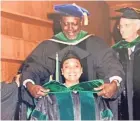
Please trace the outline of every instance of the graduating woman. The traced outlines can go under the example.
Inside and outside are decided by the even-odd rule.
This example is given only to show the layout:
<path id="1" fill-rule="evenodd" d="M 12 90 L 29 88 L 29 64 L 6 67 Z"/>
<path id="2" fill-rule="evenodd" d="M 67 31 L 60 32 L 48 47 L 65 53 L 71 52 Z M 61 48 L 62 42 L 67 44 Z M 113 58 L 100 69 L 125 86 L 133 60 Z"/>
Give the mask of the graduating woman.
<path id="1" fill-rule="evenodd" d="M 44 85 L 44 88 L 49 89 L 50 89 L 50 91 L 47 95 L 40 99 L 32 113 L 31 118 L 31 120 L 98 120 L 105 119 L 105 120 L 113 118 L 112 112 L 111 111 L 107 106 L 107 104 L 103 98 L 96 95 L 97 91 L 94 90 L 94 86 L 96 88 L 104 83 L 103 80 L 93 80 L 85 82 L 80 82 L 80 78 L 83 72 L 82 62 L 79 60 L 84 59 L 88 56 L 88 52 L 85 51 L 77 47 L 73 48 L 67 47 L 66 48 L 62 50 L 58 53 L 59 57 L 59 61 L 61 61 L 61 70 L 62 74 L 64 77 L 64 83 L 60 83 L 58 77 L 58 73 L 59 71 L 57 67 L 56 71 L 57 75 L 56 80 L 52 80 Z M 57 60 L 55 64 L 58 64 Z M 54 56 L 51 57 L 54 58 Z M 58 67 L 58 65 L 55 66 Z"/>

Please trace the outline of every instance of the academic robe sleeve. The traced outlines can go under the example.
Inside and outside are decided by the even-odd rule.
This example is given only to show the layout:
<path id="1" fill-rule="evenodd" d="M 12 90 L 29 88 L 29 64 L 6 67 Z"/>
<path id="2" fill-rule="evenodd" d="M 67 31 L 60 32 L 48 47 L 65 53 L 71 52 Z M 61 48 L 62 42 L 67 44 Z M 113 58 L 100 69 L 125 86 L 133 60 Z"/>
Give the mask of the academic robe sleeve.
<path id="1" fill-rule="evenodd" d="M 99 68 L 98 71 L 101 77 L 102 76 L 104 77 L 104 81 L 107 82 L 109 79 L 110 81 L 110 78 L 114 76 L 118 76 L 122 78 L 122 81 L 120 83 L 120 87 L 118 88 L 118 92 L 112 97 L 115 98 L 119 96 L 123 89 L 124 83 L 124 74 L 122 65 L 121 65 L 116 56 L 115 52 L 112 52 L 114 51 L 110 48 L 107 49 L 107 50 L 103 52 L 103 56 L 101 57 L 99 57 L 98 63 L 100 59 L 102 59 L 102 63 L 99 64 Z"/>
<path id="2" fill-rule="evenodd" d="M 96 72 L 97 78 L 103 79 L 106 82 L 110 83 L 110 82 L 109 78 L 113 76 L 119 76 L 123 79 L 122 80 L 118 89 L 114 96 L 110 99 L 107 99 L 109 102 L 110 107 L 113 112 L 114 118 L 115 120 L 118 119 L 118 97 L 121 93 L 123 89 L 124 85 L 124 74 L 125 76 L 122 65 L 120 63 L 118 57 L 117 59 L 117 54 L 104 42 L 105 41 L 97 37 L 91 37 L 89 41 L 87 41 L 87 48 L 92 54 L 93 61 L 93 65 L 94 69 L 92 68 L 90 69 L 92 69 Z M 91 65 L 90 66 L 91 68 Z"/>
<path id="3" fill-rule="evenodd" d="M 30 79 L 34 81 L 36 83 L 34 84 L 38 84 L 40 85 L 44 84 L 44 80 L 47 79 L 49 79 L 49 76 L 54 73 L 55 63 L 55 61 L 54 61 L 49 58 L 48 58 L 51 54 L 55 54 L 55 53 L 57 49 L 57 48 L 56 44 L 47 40 L 48 41 L 45 41 L 38 45 L 34 50 L 28 57 L 24 62 L 24 67 L 27 67 L 23 70 L 22 71 L 22 75 L 21 80 L 22 82 L 27 79 Z"/>
<path id="4" fill-rule="evenodd" d="M 117 76 L 121 77 L 122 79 L 120 87 L 117 94 L 120 94 L 122 90 L 123 85 L 124 73 L 123 68 L 117 57 L 117 56 L 114 50 L 107 45 L 104 41 L 105 40 L 103 40 L 98 37 L 93 37 L 88 44 L 89 50 L 92 53 L 93 57 L 94 69 L 95 67 L 98 78 L 102 79 L 106 82 L 110 82 L 110 77 Z M 116 94 L 115 98 L 117 96 Z"/>
<path id="5" fill-rule="evenodd" d="M 42 85 L 46 82 L 44 81 L 49 81 L 49 78 L 51 74 L 54 74 L 55 70 L 55 61 L 49 58 L 50 55 L 54 54 L 59 50 L 58 45 L 57 43 L 47 40 L 39 44 L 27 58 L 24 62 L 24 64 L 22 68 L 20 69 L 21 77 L 21 83 L 22 83 L 27 79 L 31 79 L 35 84 L 40 85 Z M 21 95 L 22 101 L 23 101 L 32 106 L 34 106 L 34 102 L 33 98 L 25 87 L 21 84 L 22 85 L 21 90 Z"/>
<path id="6" fill-rule="evenodd" d="M 104 78 L 105 81 L 108 81 L 110 77 L 117 76 L 121 77 L 123 79 L 124 74 L 122 66 L 117 58 L 115 53 L 111 48 L 107 48 L 107 49 L 101 52 L 100 56 L 97 57 L 97 61 L 98 69 L 97 69 L 99 76 Z"/>
<path id="7" fill-rule="evenodd" d="M 15 112 L 17 104 L 18 98 L 18 87 L 16 83 L 15 82 L 8 84 L 7 84 L 3 82 L 1 84 L 1 120 L 14 120 Z"/>

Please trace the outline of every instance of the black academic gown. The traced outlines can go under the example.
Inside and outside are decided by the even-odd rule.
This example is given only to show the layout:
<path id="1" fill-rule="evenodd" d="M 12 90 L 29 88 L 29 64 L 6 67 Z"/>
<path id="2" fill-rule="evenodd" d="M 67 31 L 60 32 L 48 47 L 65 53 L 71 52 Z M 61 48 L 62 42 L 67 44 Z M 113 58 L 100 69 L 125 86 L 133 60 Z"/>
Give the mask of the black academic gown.
<path id="1" fill-rule="evenodd" d="M 15 113 L 18 100 L 18 87 L 16 83 L 15 82 L 8 84 L 7 84 L 3 82 L 1 84 L 1 120 L 14 120 Z"/>
<path id="2" fill-rule="evenodd" d="M 85 93 L 79 92 L 81 93 L 70 92 L 66 92 L 58 93 L 57 91 L 57 95 L 62 95 L 61 96 L 61 99 L 59 99 L 60 96 L 58 97 L 54 94 L 50 94 L 40 99 L 35 108 L 31 116 L 31 120 L 80 120 L 107 120 L 105 121 L 113 119 L 112 114 L 112 113 L 109 108 L 108 108 L 106 103 L 105 100 L 102 99 L 102 97 L 97 97 L 97 96 L 93 98 L 93 94 L 89 92 L 83 92 Z"/>
<path id="3" fill-rule="evenodd" d="M 21 68 L 20 72 L 22 73 L 21 81 L 28 79 L 30 79 L 34 80 L 35 84 L 43 85 L 45 82 L 45 80 L 49 80 L 49 76 L 52 75 L 50 74 L 55 75 L 55 61 L 49 57 L 53 55 L 57 52 L 68 46 L 76 46 L 80 48 L 89 52 L 91 54 L 84 60 L 82 60 L 84 71 L 80 80 L 82 81 L 91 80 L 98 79 L 96 78 L 102 79 L 106 82 L 109 82 L 109 77 L 115 76 L 119 76 L 123 78 L 123 70 L 121 65 L 117 59 L 117 58 L 114 52 L 103 40 L 96 36 L 90 35 L 92 36 L 86 35 L 83 39 L 79 40 L 77 44 L 73 45 L 67 44 L 69 43 L 64 43 L 60 40 L 54 36 L 51 40 L 47 41 L 49 40 L 44 41 L 40 44 L 37 47 L 29 56 L 25 61 L 24 64 L 23 71 Z M 33 99 L 26 89 L 22 86 L 22 98 L 23 102 L 27 104 L 32 106 L 33 104 Z M 118 92 L 120 92 L 122 88 L 122 83 L 121 85 Z M 115 96 L 119 95 L 118 94 L 117 92 Z"/>
<path id="4" fill-rule="evenodd" d="M 131 55 L 129 60 L 128 51 L 128 49 L 127 48 L 117 49 L 115 50 L 118 52 L 120 61 L 122 63 L 124 70 L 126 74 L 125 79 L 125 86 L 122 94 L 121 95 L 121 100 L 119 106 L 119 119 L 124 120 L 140 120 L 140 116 L 139 111 L 140 105 L 139 101 L 140 103 L 140 43 L 136 45 L 135 48 L 134 53 L 133 51 Z"/>

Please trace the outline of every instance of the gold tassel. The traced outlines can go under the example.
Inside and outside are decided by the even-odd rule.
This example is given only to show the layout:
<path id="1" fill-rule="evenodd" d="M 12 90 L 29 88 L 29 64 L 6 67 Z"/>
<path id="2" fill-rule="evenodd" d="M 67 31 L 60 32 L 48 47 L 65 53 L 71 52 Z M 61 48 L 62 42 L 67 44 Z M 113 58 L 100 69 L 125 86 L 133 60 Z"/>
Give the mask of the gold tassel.
<path id="1" fill-rule="evenodd" d="M 72 5 L 77 6 L 74 2 Z"/>
<path id="2" fill-rule="evenodd" d="M 84 19 L 83 17 L 84 21 L 84 25 L 88 25 L 88 17 L 86 12 L 84 12 L 83 15 Z"/>
<path id="3" fill-rule="evenodd" d="M 140 9 L 139 9 L 132 7 L 132 9 L 133 9 L 138 13 L 140 13 Z"/>
<path id="4" fill-rule="evenodd" d="M 86 12 L 83 12 L 83 17 L 84 25 L 88 25 L 88 17 Z M 72 5 L 77 6 L 74 2 Z"/>
<path id="5" fill-rule="evenodd" d="M 53 75 L 50 75 L 49 81 L 52 81 L 53 79 Z"/>

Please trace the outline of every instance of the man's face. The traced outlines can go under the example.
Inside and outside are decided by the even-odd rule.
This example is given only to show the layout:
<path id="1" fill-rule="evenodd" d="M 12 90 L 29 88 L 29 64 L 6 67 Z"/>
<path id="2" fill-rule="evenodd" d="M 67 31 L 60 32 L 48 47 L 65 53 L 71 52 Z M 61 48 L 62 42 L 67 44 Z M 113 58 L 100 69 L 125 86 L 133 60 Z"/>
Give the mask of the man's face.
<path id="1" fill-rule="evenodd" d="M 80 18 L 76 17 L 69 16 L 65 16 L 63 17 L 62 17 L 61 21 L 61 25 L 63 32 L 68 39 L 72 40 L 77 38 L 77 36 L 79 33 L 80 32 L 82 23 Z"/>
<path id="2" fill-rule="evenodd" d="M 120 21 L 120 25 L 118 26 L 120 30 L 120 32 L 122 36 L 122 39 L 123 37 L 126 41 L 132 39 L 130 38 L 134 38 L 137 34 L 137 30 L 138 32 L 137 27 L 137 26 L 135 22 L 133 21 L 135 20 L 125 18 L 121 18 Z"/>

